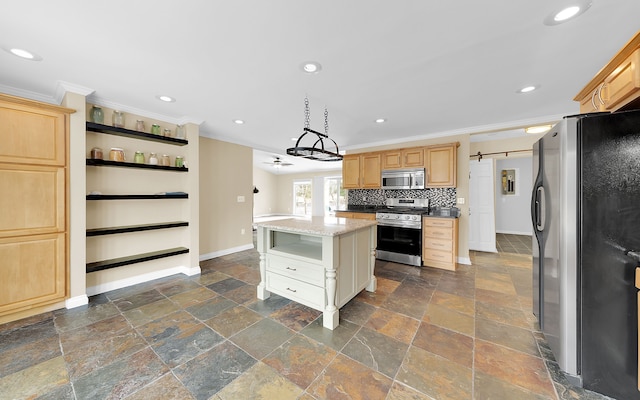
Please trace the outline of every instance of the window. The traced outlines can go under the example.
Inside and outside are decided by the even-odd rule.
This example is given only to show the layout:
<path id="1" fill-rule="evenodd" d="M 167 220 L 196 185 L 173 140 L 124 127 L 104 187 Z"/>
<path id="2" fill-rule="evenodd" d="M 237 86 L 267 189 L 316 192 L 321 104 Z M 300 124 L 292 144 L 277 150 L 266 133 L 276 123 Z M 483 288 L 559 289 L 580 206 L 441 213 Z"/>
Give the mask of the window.
<path id="1" fill-rule="evenodd" d="M 347 207 L 346 190 L 342 188 L 342 177 L 326 177 L 324 181 L 324 215 L 331 216 L 335 215 L 335 210 L 341 209 L 345 210 Z"/>
<path id="2" fill-rule="evenodd" d="M 299 180 L 293 182 L 293 215 L 311 216 L 312 210 L 312 189 L 311 180 Z"/>

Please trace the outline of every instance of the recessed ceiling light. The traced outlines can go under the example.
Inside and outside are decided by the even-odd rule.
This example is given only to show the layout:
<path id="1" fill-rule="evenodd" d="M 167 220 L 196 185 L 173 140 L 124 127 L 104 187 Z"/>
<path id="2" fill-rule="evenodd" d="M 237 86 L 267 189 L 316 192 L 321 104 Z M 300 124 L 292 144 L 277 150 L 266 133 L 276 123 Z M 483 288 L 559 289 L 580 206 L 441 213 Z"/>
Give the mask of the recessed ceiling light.
<path id="1" fill-rule="evenodd" d="M 160 95 L 156 96 L 156 98 L 164 102 L 175 102 L 176 100 L 175 98 L 165 95 Z"/>
<path id="2" fill-rule="evenodd" d="M 552 125 L 542 125 L 538 126 L 534 126 L 525 128 L 525 133 L 530 134 L 538 134 L 543 133 L 549 131 L 552 127 Z"/>
<path id="3" fill-rule="evenodd" d="M 239 125 L 244 124 L 244 120 L 236 119 L 234 120 L 233 121 L 233 122 Z"/>
<path id="4" fill-rule="evenodd" d="M 374 121 L 379 124 L 386 122 L 386 119 L 384 118 L 379 118 Z"/>
<path id="5" fill-rule="evenodd" d="M 521 88 L 516 92 L 518 93 L 526 93 L 531 92 L 539 88 L 541 86 L 537 86 L 532 85 Z"/>
<path id="6" fill-rule="evenodd" d="M 592 4 L 591 0 L 575 0 L 570 3 L 566 4 L 560 8 L 558 8 L 555 10 L 544 19 L 544 24 L 549 26 L 556 25 L 566 22 L 584 13 L 590 8 Z"/>
<path id="7" fill-rule="evenodd" d="M 5 48 L 5 52 L 6 51 L 16 56 L 27 60 L 36 61 L 41 61 L 42 57 L 32 52 L 28 51 L 24 49 L 16 48 Z"/>
<path id="8" fill-rule="evenodd" d="M 301 68 L 302 68 L 303 72 L 311 74 L 315 74 L 319 72 L 322 68 L 321 64 L 317 62 L 313 61 L 309 61 L 302 64 Z"/>

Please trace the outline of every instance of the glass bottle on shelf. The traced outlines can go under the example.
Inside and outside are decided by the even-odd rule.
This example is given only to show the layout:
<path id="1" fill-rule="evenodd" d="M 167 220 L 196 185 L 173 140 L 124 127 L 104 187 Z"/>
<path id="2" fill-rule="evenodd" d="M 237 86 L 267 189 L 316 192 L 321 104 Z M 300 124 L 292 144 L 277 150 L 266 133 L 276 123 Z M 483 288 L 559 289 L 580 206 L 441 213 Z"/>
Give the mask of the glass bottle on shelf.
<path id="1" fill-rule="evenodd" d="M 144 164 L 145 162 L 145 158 L 144 153 L 140 151 L 136 151 L 134 157 L 134 163 Z"/>
<path id="2" fill-rule="evenodd" d="M 184 167 L 184 158 L 181 156 L 176 156 L 175 161 L 175 167 L 182 168 Z"/>
<path id="3" fill-rule="evenodd" d="M 150 165 L 158 165 L 158 159 L 156 153 L 152 153 L 154 152 L 150 153 L 148 162 L 149 162 Z"/>
<path id="4" fill-rule="evenodd" d="M 156 124 L 153 124 L 151 128 L 151 133 L 153 134 L 160 135 L 161 131 L 160 130 L 160 125 Z"/>
<path id="5" fill-rule="evenodd" d="M 136 130 L 140 132 L 145 132 L 145 124 L 143 120 L 136 120 Z"/>
<path id="6" fill-rule="evenodd" d="M 166 137 L 170 137 L 172 136 L 171 131 L 171 129 L 164 129 L 163 132 L 163 136 Z"/>
<path id="7" fill-rule="evenodd" d="M 123 112 L 118 111 L 114 110 L 112 116 L 112 122 L 114 127 L 123 128 L 124 128 L 125 121 L 125 117 Z"/>
<path id="8" fill-rule="evenodd" d="M 94 105 L 91 109 L 90 116 L 91 121 L 95 123 L 103 124 L 104 122 L 104 114 L 102 108 Z"/>
<path id="9" fill-rule="evenodd" d="M 176 131 L 176 138 L 181 139 L 186 139 L 186 131 L 184 125 L 177 125 L 176 128 L 175 133 Z"/>

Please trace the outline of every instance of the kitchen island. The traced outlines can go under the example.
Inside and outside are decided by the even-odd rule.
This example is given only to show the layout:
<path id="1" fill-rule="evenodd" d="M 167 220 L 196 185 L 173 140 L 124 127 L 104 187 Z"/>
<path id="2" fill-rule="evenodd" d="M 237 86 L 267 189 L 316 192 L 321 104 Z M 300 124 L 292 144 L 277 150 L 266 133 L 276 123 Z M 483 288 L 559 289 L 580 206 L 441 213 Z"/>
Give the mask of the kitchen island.
<path id="1" fill-rule="evenodd" d="M 328 217 L 314 217 L 310 219 L 289 219 L 264 222 L 257 225 L 257 245 L 260 256 L 260 267 L 261 281 L 257 288 L 257 298 L 264 300 L 274 293 L 323 312 L 323 326 L 333 331 L 339 324 L 339 309 L 364 289 L 371 292 L 376 291 L 376 279 L 374 275 L 376 240 L 376 221 Z"/>

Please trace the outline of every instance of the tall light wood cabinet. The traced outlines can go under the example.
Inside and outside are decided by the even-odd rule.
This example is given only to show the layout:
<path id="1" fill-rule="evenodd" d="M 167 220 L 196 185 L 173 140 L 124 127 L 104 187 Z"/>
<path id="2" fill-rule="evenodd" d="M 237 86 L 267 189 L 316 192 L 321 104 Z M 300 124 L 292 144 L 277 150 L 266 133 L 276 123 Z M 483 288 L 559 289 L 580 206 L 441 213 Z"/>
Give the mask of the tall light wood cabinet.
<path id="1" fill-rule="evenodd" d="M 0 275 L 0 316 L 43 307 L 64 300 L 68 294 L 68 200 L 67 152 L 69 116 L 74 110 L 0 94 L 0 194 L 0 250 Z"/>

